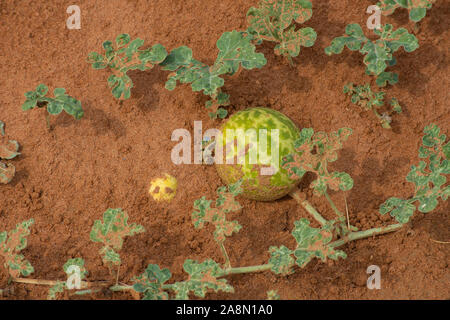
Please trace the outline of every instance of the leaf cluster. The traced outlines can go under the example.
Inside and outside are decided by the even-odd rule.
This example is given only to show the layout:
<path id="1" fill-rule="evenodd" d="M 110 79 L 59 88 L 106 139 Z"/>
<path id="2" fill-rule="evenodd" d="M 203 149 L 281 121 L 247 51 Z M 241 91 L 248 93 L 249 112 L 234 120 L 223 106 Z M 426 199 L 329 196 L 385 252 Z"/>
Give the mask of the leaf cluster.
<path id="1" fill-rule="evenodd" d="M 353 180 L 350 175 L 344 172 L 329 172 L 327 163 L 336 161 L 338 157 L 337 153 L 342 147 L 342 142 L 346 141 L 353 131 L 348 128 L 343 128 L 329 134 L 322 132 L 314 133 L 313 128 L 305 128 L 301 131 L 299 139 L 295 141 L 296 153 L 288 156 L 283 159 L 282 164 L 283 168 L 287 170 L 291 179 L 301 179 L 306 172 L 311 172 L 316 174 L 316 180 L 312 182 L 311 187 L 316 195 L 324 195 L 328 188 L 335 191 L 340 190 L 345 191 L 350 190 L 353 186 Z"/>
<path id="2" fill-rule="evenodd" d="M 155 44 L 152 48 L 140 49 L 144 44 L 144 40 L 138 38 L 134 40 L 127 34 L 120 34 L 116 39 L 114 43 L 108 40 L 103 43 L 104 55 L 95 52 L 91 52 L 88 57 L 88 62 L 91 63 L 93 68 L 98 70 L 101 69 L 110 68 L 113 73 L 108 79 L 108 83 L 112 90 L 113 96 L 118 99 L 128 99 L 131 95 L 131 90 L 133 83 L 127 72 L 131 70 L 139 70 L 144 71 L 152 68 L 157 64 L 161 63 L 167 56 L 167 50 L 160 44 Z"/>
<path id="3" fill-rule="evenodd" d="M 275 54 L 285 56 L 290 59 L 299 55 L 302 46 L 307 47 L 313 46 L 317 37 L 316 31 L 309 27 L 297 29 L 295 23 L 302 24 L 312 17 L 312 5 L 310 1 L 304 0 L 262 0 L 258 7 L 253 7 L 248 10 L 247 17 L 249 27 L 247 31 L 259 44 L 265 41 L 276 42 L 275 50 Z"/>
<path id="4" fill-rule="evenodd" d="M 75 271 L 71 272 L 72 268 L 71 267 L 75 266 L 79 268 L 80 274 L 79 272 L 80 280 L 86 279 L 88 272 L 85 267 L 85 263 L 84 259 L 80 258 L 70 258 L 63 266 L 63 270 L 69 278 Z M 58 293 L 62 293 L 70 288 L 67 287 L 67 282 L 59 281 L 55 285 L 50 288 L 48 292 L 47 300 L 55 300 Z"/>
<path id="5" fill-rule="evenodd" d="M 358 24 L 349 24 L 346 28 L 344 36 L 338 37 L 332 40 L 331 45 L 324 50 L 327 55 L 340 54 L 343 50 L 345 46 L 352 51 L 358 51 L 365 56 L 363 61 L 366 66 L 366 74 L 376 76 L 376 82 L 378 86 L 383 87 L 389 83 L 393 85 L 398 82 L 398 74 L 384 71 L 389 67 L 396 65 L 396 60 L 393 55 L 399 48 L 403 47 L 406 52 L 411 52 L 417 49 L 419 45 L 417 38 L 408 32 L 405 28 L 401 28 L 394 30 L 393 26 L 389 24 L 382 26 L 381 29 L 375 29 L 374 32 L 380 38 L 374 41 L 366 37 L 360 25 Z"/>
<path id="6" fill-rule="evenodd" d="M 450 195 L 450 185 L 448 184 L 446 175 L 450 174 L 450 142 L 446 142 L 446 135 L 440 133 L 440 128 L 432 123 L 423 130 L 425 134 L 422 140 L 422 145 L 419 150 L 419 158 L 423 158 L 428 161 L 420 161 L 417 166 L 413 165 L 405 180 L 414 184 L 414 195 L 407 200 L 394 197 L 390 198 L 380 207 L 379 212 L 383 215 L 388 213 L 400 223 L 407 223 L 416 210 L 423 213 L 428 213 L 435 209 L 438 204 L 439 197 L 445 201 Z M 415 202 L 419 203 L 417 208 Z"/>
<path id="7" fill-rule="evenodd" d="M 318 258 L 325 262 L 328 258 L 336 261 L 339 258 L 346 258 L 345 252 L 336 249 L 330 244 L 333 238 L 334 225 L 334 221 L 330 221 L 319 228 L 312 228 L 308 219 L 303 218 L 296 222 L 292 234 L 297 243 L 296 249 L 292 250 L 283 245 L 279 247 L 273 246 L 269 248 L 270 258 L 268 263 L 272 265 L 271 270 L 277 274 L 287 275 L 292 273 L 294 264 L 302 268 L 308 264 L 314 258 Z"/>
<path id="8" fill-rule="evenodd" d="M 94 242 L 99 242 L 103 244 L 103 246 L 100 251 L 104 263 L 110 267 L 120 265 L 121 261 L 118 251 L 122 248 L 125 237 L 134 235 L 145 231 L 144 227 L 134 223 L 128 225 L 128 214 L 121 209 L 111 209 L 111 208 L 103 213 L 103 220 L 96 220 L 90 233 L 90 239 Z"/>
<path id="9" fill-rule="evenodd" d="M 394 13 L 397 8 L 403 8 L 409 10 L 409 19 L 415 22 L 418 22 L 424 18 L 428 9 L 431 9 L 432 5 L 437 1 L 435 0 L 382 0 L 376 4 L 381 10 L 384 15 L 390 15 Z"/>
<path id="10" fill-rule="evenodd" d="M 187 258 L 183 266 L 184 271 L 188 274 L 188 279 L 184 281 L 178 282 L 171 284 L 165 284 L 171 277 L 171 272 L 166 268 L 161 270 L 159 266 L 154 264 L 149 264 L 144 273 L 133 279 L 134 284 L 133 289 L 138 292 L 143 293 L 143 300 L 169 300 L 169 295 L 168 290 L 173 290 L 175 293 L 175 299 L 182 300 L 188 300 L 191 292 L 198 297 L 204 298 L 209 289 L 215 292 L 221 291 L 226 292 L 234 292 L 233 287 L 228 284 L 226 279 L 217 279 L 223 275 L 223 271 L 215 261 L 208 259 L 201 263 Z"/>
<path id="11" fill-rule="evenodd" d="M 199 229 L 203 228 L 206 223 L 210 223 L 215 226 L 214 237 L 219 244 L 224 242 L 227 236 L 231 236 L 233 232 L 237 232 L 243 227 L 236 221 L 227 221 L 226 216 L 227 213 L 239 211 L 242 207 L 235 199 L 236 196 L 242 192 L 241 185 L 242 181 L 238 181 L 237 183 L 229 185 L 228 188 L 224 186 L 217 189 L 218 198 L 215 203 L 215 207 L 211 208 L 212 200 L 208 200 L 204 197 L 195 201 L 194 206 L 195 211 L 192 214 L 192 218 L 195 228 Z"/>
<path id="12" fill-rule="evenodd" d="M 36 107 L 40 108 L 46 106 L 48 113 L 52 115 L 56 115 L 60 114 L 63 110 L 67 113 L 72 116 L 76 119 L 81 119 L 84 114 L 80 101 L 66 94 L 66 90 L 63 88 L 56 88 L 53 93 L 54 94 L 54 98 L 47 97 L 48 88 L 45 84 L 41 84 L 37 86 L 36 91 L 30 91 L 25 93 L 26 100 L 22 106 L 22 110 L 25 111 L 32 109 Z"/>
<path id="13" fill-rule="evenodd" d="M 165 87 L 169 90 L 174 90 L 178 84 L 190 84 L 193 92 L 201 92 L 211 98 L 205 106 L 210 110 L 209 114 L 211 118 L 223 118 L 227 117 L 227 111 L 220 107 L 230 105 L 229 95 L 221 91 L 225 81 L 223 75 L 233 76 L 242 68 L 248 70 L 263 67 L 268 62 L 262 53 L 257 53 L 255 45 L 259 45 L 264 41 L 273 41 L 278 43 L 274 50 L 276 54 L 286 56 L 290 59 L 299 55 L 301 46 L 308 47 L 313 45 L 317 36 L 315 31 L 311 28 L 302 28 L 297 31 L 294 22 L 303 23 L 312 17 L 312 5 L 310 1 L 304 0 L 262 0 L 259 7 L 253 7 L 248 11 L 247 18 L 249 26 L 247 30 L 224 32 L 217 42 L 218 55 L 213 65 L 209 65 L 194 58 L 192 50 L 186 46 L 182 46 L 169 52 L 159 43 L 148 49 L 139 49 L 145 42 L 141 39 L 132 40 L 128 34 L 122 34 L 117 37 L 115 43 L 108 41 L 103 42 L 104 55 L 92 51 L 88 57 L 88 61 L 94 69 L 100 69 L 109 68 L 113 74 L 107 79 L 115 98 L 126 99 L 130 98 L 133 83 L 127 72 L 136 69 L 144 71 L 150 69 L 159 64 L 163 70 L 170 72 Z"/>
<path id="14" fill-rule="evenodd" d="M 344 86 L 343 92 L 351 97 L 351 102 L 358 105 L 362 108 L 366 110 L 372 110 L 379 120 L 383 128 L 391 128 L 390 123 L 393 121 L 388 113 L 379 114 L 378 109 L 384 105 L 385 93 L 380 91 L 381 92 L 373 92 L 369 84 L 361 85 L 354 85 L 350 83 Z M 392 98 L 390 102 L 393 111 L 397 113 L 402 113 L 402 108 L 396 98 Z"/>
<path id="15" fill-rule="evenodd" d="M 34 221 L 35 220 L 31 219 L 17 224 L 15 229 L 8 232 L 6 231 L 0 232 L 0 254 L 4 259 L 4 265 L 11 277 L 16 278 L 23 276 L 27 276 L 34 272 L 34 269 L 30 263 L 24 257 L 20 252 L 27 247 L 27 236 L 30 235 L 30 228 Z"/>
<path id="16" fill-rule="evenodd" d="M 185 46 L 173 50 L 161 64 L 163 70 L 172 71 L 166 83 L 166 88 L 171 91 L 176 87 L 177 83 L 189 83 L 193 91 L 202 91 L 205 95 L 209 95 L 212 99 L 206 106 L 228 104 L 228 96 L 223 94 L 220 89 L 224 84 L 224 80 L 221 76 L 226 74 L 229 75 L 234 75 L 241 67 L 248 70 L 256 68 L 262 68 L 267 62 L 263 54 L 256 52 L 256 48 L 252 41 L 252 37 L 245 33 L 233 30 L 234 31 L 224 33 L 217 42 L 217 47 L 219 52 L 215 62 L 211 67 L 193 58 L 193 54 L 191 49 Z M 217 115 L 217 110 L 213 110 L 212 117 L 221 116 L 226 116 L 223 111 Z"/>

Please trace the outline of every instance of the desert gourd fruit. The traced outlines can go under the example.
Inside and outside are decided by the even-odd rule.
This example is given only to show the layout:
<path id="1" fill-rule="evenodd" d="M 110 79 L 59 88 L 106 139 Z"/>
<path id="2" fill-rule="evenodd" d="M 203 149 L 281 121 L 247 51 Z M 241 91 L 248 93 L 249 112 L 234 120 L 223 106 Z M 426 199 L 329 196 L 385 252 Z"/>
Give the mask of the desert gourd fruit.
<path id="1" fill-rule="evenodd" d="M 158 201 L 165 201 L 169 202 L 175 197 L 178 185 L 176 178 L 166 173 L 164 178 L 156 178 L 152 180 L 150 184 L 149 193 L 153 198 L 154 200 Z"/>
<path id="2" fill-rule="evenodd" d="M 225 184 L 232 184 L 242 179 L 243 196 L 257 201 L 272 201 L 287 195 L 300 181 L 290 179 L 286 170 L 281 167 L 282 158 L 290 154 L 295 153 L 294 142 L 300 136 L 300 131 L 292 121 L 280 112 L 267 108 L 258 107 L 244 110 L 234 114 L 221 128 L 222 135 L 217 140 L 216 152 L 220 146 L 223 151 L 222 163 L 216 159 L 217 172 Z M 278 156 L 276 150 L 278 144 Z M 274 174 L 269 175 L 270 171 Z"/>

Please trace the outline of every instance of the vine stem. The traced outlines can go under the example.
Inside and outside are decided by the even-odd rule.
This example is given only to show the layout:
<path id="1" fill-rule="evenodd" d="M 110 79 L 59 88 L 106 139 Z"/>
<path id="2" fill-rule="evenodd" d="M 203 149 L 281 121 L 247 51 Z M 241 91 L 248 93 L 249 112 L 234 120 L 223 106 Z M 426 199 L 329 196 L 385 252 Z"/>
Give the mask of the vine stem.
<path id="1" fill-rule="evenodd" d="M 47 128 L 50 132 L 51 129 L 50 120 L 50 117 L 48 113 L 45 115 L 45 116 Z"/>
<path id="2" fill-rule="evenodd" d="M 108 281 L 94 281 L 96 282 L 81 281 L 81 288 L 86 290 L 76 291 L 75 294 L 79 295 L 88 294 L 100 291 L 100 289 L 95 287 L 99 286 L 104 287 L 108 285 Z M 49 286 L 54 286 L 59 283 L 64 282 L 57 280 L 43 280 L 39 279 L 19 278 L 12 278 L 12 281 L 16 283 L 29 284 Z M 131 290 L 133 286 L 125 285 L 119 285 L 117 284 L 110 287 L 109 286 L 109 290 L 114 291 L 120 291 Z M 93 289 L 86 289 L 91 288 Z"/>
<path id="3" fill-rule="evenodd" d="M 326 190 L 324 194 L 327 200 L 332 208 L 338 216 L 338 217 L 342 217 L 343 215 L 336 206 L 327 192 L 326 193 Z"/>
<path id="4" fill-rule="evenodd" d="M 373 236 L 378 235 L 384 234 L 396 231 L 402 228 L 403 224 L 394 224 L 389 226 L 369 229 L 364 231 L 354 232 L 349 233 L 345 238 L 337 240 L 329 244 L 331 247 L 335 248 L 343 245 L 349 242 Z M 243 267 L 231 268 L 226 270 L 218 277 L 223 277 L 228 275 L 258 272 L 269 270 L 272 268 L 272 264 L 264 264 L 255 266 Z"/>
<path id="5" fill-rule="evenodd" d="M 242 267 L 230 268 L 223 271 L 224 272 L 217 277 L 222 277 L 235 274 L 251 273 L 256 272 L 260 272 L 264 271 L 269 270 L 272 268 L 272 264 L 265 264 L 261 265 L 251 266 L 246 267 Z"/>
<path id="6" fill-rule="evenodd" d="M 357 240 L 370 237 L 372 236 L 384 234 L 396 231 L 402 228 L 403 224 L 398 223 L 400 224 L 395 224 L 384 227 L 374 228 L 362 231 L 354 232 L 349 233 L 348 235 L 343 238 L 330 243 L 330 246 L 334 247 L 338 247 L 343 245 L 351 241 Z"/>
<path id="7" fill-rule="evenodd" d="M 334 248 L 344 245 L 349 242 L 377 235 L 385 234 L 396 231 L 402 228 L 403 224 L 395 224 L 384 227 L 374 228 L 368 230 L 349 233 L 346 237 L 335 241 L 328 245 Z M 272 265 L 271 263 L 261 265 L 242 267 L 228 268 L 216 277 L 220 278 L 230 275 L 250 273 L 266 271 L 272 269 Z M 52 286 L 62 281 L 20 278 L 13 278 L 12 281 L 18 283 Z M 95 285 L 101 285 L 105 286 L 109 283 L 105 281 L 90 282 L 82 281 L 83 288 L 91 288 L 93 289 L 81 290 L 74 293 L 79 295 L 83 294 L 88 294 L 100 291 Z M 114 291 L 123 291 L 132 290 L 134 286 L 126 285 L 114 285 L 109 287 L 109 290 Z M 165 284 L 161 287 L 164 289 L 173 289 L 173 284 Z"/>
<path id="8" fill-rule="evenodd" d="M 116 283 L 114 284 L 118 285 L 119 281 L 120 268 L 121 264 L 119 262 L 118 271 L 117 269 Z"/>
<path id="9" fill-rule="evenodd" d="M 19 283 L 28 284 L 32 284 L 49 286 L 53 286 L 57 284 L 62 281 L 52 280 L 30 279 L 28 278 L 12 278 L 12 282 Z M 82 287 L 88 287 L 86 280 L 81 282 Z"/>
<path id="10" fill-rule="evenodd" d="M 225 265 L 227 269 L 230 269 L 231 267 L 231 265 L 229 257 L 223 242 L 222 240 L 220 243 L 219 241 L 219 246 L 223 255 L 225 259 Z"/>
<path id="11" fill-rule="evenodd" d="M 292 198 L 296 200 L 305 210 L 313 216 L 313 218 L 323 226 L 327 223 L 327 220 L 324 218 L 322 216 L 305 198 L 301 192 L 300 190 L 295 190 L 289 194 Z"/>

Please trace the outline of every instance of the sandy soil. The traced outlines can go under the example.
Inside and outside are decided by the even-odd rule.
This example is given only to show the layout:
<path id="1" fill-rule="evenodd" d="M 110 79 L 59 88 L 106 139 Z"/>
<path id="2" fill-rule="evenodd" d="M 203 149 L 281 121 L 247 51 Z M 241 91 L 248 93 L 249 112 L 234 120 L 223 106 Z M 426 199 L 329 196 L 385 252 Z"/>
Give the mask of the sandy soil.
<path id="1" fill-rule="evenodd" d="M 258 1 L 230 0 L 75 1 L 82 9 L 82 30 L 68 30 L 65 26 L 67 6 L 74 3 L 63 0 L 29 1 L 8 0 L 0 2 L 0 31 L 3 36 L 0 45 L 0 102 L 0 119 L 6 123 L 8 136 L 21 142 L 21 156 L 12 161 L 18 171 L 12 183 L 0 186 L 0 230 L 11 230 L 19 221 L 35 218 L 27 249 L 22 251 L 35 268 L 34 279 L 64 279 L 62 266 L 69 257 L 84 257 L 92 281 L 111 277 L 98 254 L 99 245 L 89 240 L 90 228 L 106 209 L 120 207 L 127 211 L 132 221 L 143 225 L 148 232 L 127 239 L 122 250 L 121 282 L 126 282 L 143 271 L 149 262 L 171 269 L 175 280 L 183 279 L 182 261 L 189 258 L 202 260 L 209 257 L 223 262 L 210 228 L 195 230 L 191 222 L 192 202 L 204 195 L 211 200 L 221 183 L 214 167 L 194 165 L 175 166 L 170 159 L 170 150 L 176 144 L 170 140 L 173 129 L 181 128 L 192 130 L 194 120 L 202 120 L 205 129 L 220 126 L 221 121 L 210 120 L 204 107 L 205 97 L 182 85 L 171 93 L 163 87 L 167 74 L 159 69 L 131 74 L 135 85 L 131 99 L 121 103 L 113 98 L 107 85 L 107 71 L 94 71 L 86 61 L 89 51 L 101 51 L 101 43 L 124 32 L 146 40 L 146 44 L 160 43 L 170 50 L 183 44 L 192 47 L 196 59 L 213 64 L 217 51 L 214 43 L 224 31 L 246 29 L 245 13 Z M 375 82 L 364 73 L 361 54 L 346 52 L 329 58 L 324 53 L 332 38 L 341 35 L 348 23 L 366 24 L 366 8 L 375 1 L 313 0 L 313 18 L 305 24 L 317 30 L 318 40 L 312 48 L 304 48 L 292 68 L 284 58 L 274 56 L 272 44 L 265 44 L 257 49 L 267 57 L 268 64 L 261 70 L 244 71 L 226 81 L 225 89 L 231 96 L 230 112 L 258 106 L 270 107 L 286 114 L 301 128 L 312 127 L 316 130 L 333 131 L 345 126 L 355 130 L 332 168 L 350 173 L 356 183 L 347 198 L 351 223 L 363 229 L 393 223 L 392 218 L 378 215 L 378 206 L 391 196 L 410 197 L 413 189 L 404 179 L 411 165 L 418 163 L 417 153 L 424 127 L 434 121 L 449 135 L 449 4 L 442 1 L 433 7 L 415 32 L 404 10 L 382 20 L 416 33 L 421 47 L 411 54 L 399 49 L 396 70 L 400 75 L 399 84 L 386 90 L 389 96 L 398 98 L 405 111 L 395 117 L 392 130 L 383 129 L 372 114 L 352 105 L 342 91 L 344 83 Z M 344 246 L 348 259 L 326 263 L 315 261 L 285 278 L 269 272 L 228 277 L 236 293 L 208 294 L 208 299 L 265 299 L 267 290 L 277 290 L 283 299 L 449 299 L 449 245 L 432 241 L 450 241 L 448 201 L 429 214 L 416 214 L 411 223 L 397 233 L 360 241 Z M 270 245 L 294 245 L 290 232 L 295 221 L 308 214 L 287 197 L 275 202 L 263 203 L 239 199 L 245 209 L 233 216 L 244 228 L 226 242 L 232 265 L 242 266 L 266 263 Z M 78 122 L 66 114 L 51 118 L 51 132 L 46 127 L 44 110 L 20 111 L 24 93 L 45 82 L 50 88 L 65 87 L 69 94 L 82 100 L 85 117 Z M 147 193 L 150 180 L 166 172 L 175 176 L 180 184 L 177 196 L 170 204 L 155 203 Z M 47 287 L 14 284 L 14 291 L 6 299 L 42 299 L 46 297 Z M 372 264 L 380 265 L 382 272 L 382 290 L 368 290 L 366 268 Z M 305 180 L 302 185 L 309 199 L 324 216 L 332 218 L 332 213 L 322 199 L 313 196 Z M 100 293 L 83 298 L 131 299 L 131 295 L 124 293 Z M 8 285 L 6 271 L 0 268 L 0 289 Z M 344 202 L 342 193 L 333 193 L 332 197 L 342 209 Z"/>

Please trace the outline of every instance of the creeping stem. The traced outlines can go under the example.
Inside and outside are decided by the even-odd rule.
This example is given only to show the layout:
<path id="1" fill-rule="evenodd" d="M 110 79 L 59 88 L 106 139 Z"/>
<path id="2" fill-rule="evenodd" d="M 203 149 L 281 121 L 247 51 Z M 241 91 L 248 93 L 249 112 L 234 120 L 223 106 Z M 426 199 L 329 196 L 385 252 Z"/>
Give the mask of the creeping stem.
<path id="1" fill-rule="evenodd" d="M 343 245 L 351 241 L 366 238 L 377 235 L 379 235 L 396 231 L 400 229 L 403 225 L 403 224 L 398 223 L 400 224 L 395 224 L 384 227 L 374 228 L 363 231 L 353 232 L 351 232 L 346 236 L 341 239 L 335 241 L 329 244 L 333 247 L 338 247 Z"/>
<path id="2" fill-rule="evenodd" d="M 399 230 L 404 224 L 394 224 L 389 226 L 370 229 L 363 231 L 349 233 L 346 237 L 335 241 L 329 244 L 331 246 L 336 248 L 352 241 L 392 232 Z M 236 274 L 241 274 L 259 272 L 270 270 L 273 267 L 271 263 L 261 265 L 242 267 L 230 268 L 226 268 L 222 273 L 218 275 L 218 278 Z M 82 286 L 85 290 L 76 291 L 75 294 L 81 295 L 100 291 L 100 287 L 104 287 L 109 282 L 101 281 L 92 282 L 82 281 Z M 17 283 L 34 284 L 50 286 L 56 285 L 59 281 L 33 279 L 13 278 L 12 281 Z M 109 290 L 114 291 L 124 291 L 133 290 L 133 286 L 127 285 L 114 285 L 109 287 Z M 166 290 L 174 289 L 172 284 L 165 284 L 161 287 Z M 91 289 L 86 289 L 87 288 L 93 288 Z"/>
<path id="3" fill-rule="evenodd" d="M 271 264 L 263 264 L 265 265 L 260 265 L 244 267 L 240 267 L 225 269 L 223 273 L 224 274 L 219 275 L 219 277 L 223 277 L 228 275 L 239 274 L 247 273 L 260 272 L 268 270 L 270 270 L 272 266 Z"/>
<path id="4" fill-rule="evenodd" d="M 347 243 L 352 241 L 370 237 L 372 236 L 384 234 L 396 231 L 400 229 L 404 224 L 394 224 L 386 227 L 373 228 L 368 230 L 356 232 L 350 232 L 347 236 L 343 238 L 330 243 L 330 246 L 335 248 L 343 245 Z M 219 277 L 235 274 L 251 273 L 255 272 L 259 272 L 269 270 L 272 268 L 272 264 L 265 264 L 256 266 L 242 267 L 232 268 L 224 271 Z"/>
<path id="5" fill-rule="evenodd" d="M 225 259 L 225 266 L 227 269 L 232 267 L 231 266 L 230 260 L 224 245 L 223 242 L 219 242 L 219 246 L 223 255 Z"/>
<path id="6" fill-rule="evenodd" d="M 342 217 L 343 215 L 338 209 L 327 192 L 326 193 L 326 190 L 324 194 L 327 200 L 330 204 L 330 205 L 334 211 L 338 216 L 338 217 Z"/>
<path id="7" fill-rule="evenodd" d="M 330 246 L 335 248 L 343 245 L 347 243 L 352 241 L 370 237 L 372 236 L 384 234 L 396 231 L 400 229 L 404 224 L 394 224 L 386 227 L 373 228 L 368 230 L 356 232 L 350 232 L 347 236 L 343 238 L 330 243 Z M 222 276 L 221 274 L 220 277 L 235 274 L 258 272 L 269 270 L 272 268 L 272 264 L 266 264 L 254 266 L 233 268 L 224 271 Z"/>
<path id="8" fill-rule="evenodd" d="M 296 191 L 290 193 L 290 196 L 294 199 L 309 213 L 313 216 L 313 218 L 323 226 L 327 223 L 327 220 L 321 216 L 321 215 L 302 195 L 300 190 L 296 190 Z"/>

